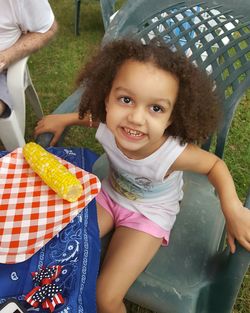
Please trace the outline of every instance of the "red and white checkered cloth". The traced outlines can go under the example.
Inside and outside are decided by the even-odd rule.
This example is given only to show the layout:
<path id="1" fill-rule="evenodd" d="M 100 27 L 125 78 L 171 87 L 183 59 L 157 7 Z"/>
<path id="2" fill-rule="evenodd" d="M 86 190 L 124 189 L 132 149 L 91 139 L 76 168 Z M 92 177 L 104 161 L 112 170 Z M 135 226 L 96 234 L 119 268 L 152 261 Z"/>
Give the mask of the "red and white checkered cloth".
<path id="1" fill-rule="evenodd" d="M 75 202 L 71 203 L 62 199 L 49 187 L 40 178 L 30 167 L 24 158 L 22 152 L 22 148 L 18 148 L 11 153 L 1 158 L 0 159 L 0 263 L 16 263 L 24 261 L 29 258 L 42 247 L 68 224 L 98 193 L 100 189 L 100 182 L 96 176 L 83 170 L 60 158 L 57 159 L 62 163 L 79 179 L 83 186 L 83 195 Z"/>

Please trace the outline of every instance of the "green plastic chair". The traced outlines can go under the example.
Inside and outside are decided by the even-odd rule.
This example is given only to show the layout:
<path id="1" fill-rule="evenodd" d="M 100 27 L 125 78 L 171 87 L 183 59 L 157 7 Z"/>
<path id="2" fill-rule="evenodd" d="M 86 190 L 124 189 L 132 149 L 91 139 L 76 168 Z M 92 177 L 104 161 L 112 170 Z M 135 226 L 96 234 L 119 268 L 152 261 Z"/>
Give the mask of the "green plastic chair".
<path id="1" fill-rule="evenodd" d="M 181 205 L 181 209 L 171 235 L 169 248 L 161 248 L 155 257 L 129 290 L 126 299 L 159 313 L 227 313 L 231 312 L 242 281 L 250 261 L 250 253 L 238 245 L 236 254 L 232 255 L 226 247 L 224 250 L 224 219 L 221 213 L 220 205 L 213 188 L 204 176 L 192 173 L 184 173 L 184 197 Z M 154 37 L 159 36 L 165 40 L 175 49 L 182 49 L 191 60 L 210 74 L 223 100 L 224 119 L 220 127 L 215 145 L 215 154 L 222 158 L 227 136 L 235 110 L 241 98 L 250 86 L 250 7 L 247 1 L 236 1 L 223 0 L 201 2 L 197 1 L 185 1 L 179 2 L 168 0 L 147 1 L 139 0 L 123 6 L 110 24 L 104 36 L 104 43 L 117 38 L 132 36 L 139 38 L 146 43 Z M 102 176 L 106 161 L 103 155 L 95 166 L 97 172 Z M 250 191 L 245 204 L 250 208 Z M 204 148 L 209 149 L 212 141 L 208 141 Z"/>
<path id="2" fill-rule="evenodd" d="M 100 4 L 102 17 L 103 21 L 104 29 L 106 30 L 108 27 L 110 23 L 110 20 L 111 16 L 115 13 L 115 5 L 117 1 L 118 0 L 100 0 Z M 76 35 L 80 35 L 80 14 L 81 0 L 75 0 L 75 33 Z"/>
<path id="3" fill-rule="evenodd" d="M 250 262 L 250 253 L 238 245 L 236 254 L 232 255 L 224 245 L 224 220 L 216 194 L 205 176 L 192 173 L 184 173 L 184 196 L 176 223 L 171 234 L 170 245 L 166 248 L 162 247 L 153 259 L 129 290 L 126 298 L 131 301 L 158 313 L 227 313 L 231 312 L 241 284 Z M 160 36 L 164 39 L 175 49 L 181 49 L 200 67 L 207 70 L 215 82 L 217 88 L 223 100 L 224 116 L 215 144 L 215 152 L 219 157 L 223 157 L 225 143 L 234 113 L 240 100 L 250 85 L 250 7 L 247 1 L 215 0 L 203 2 L 192 0 L 178 2 L 174 0 L 137 0 L 123 5 L 108 27 L 103 40 L 103 44 L 114 39 L 128 36 L 139 38 L 146 43 L 156 36 Z M 71 112 L 77 109 L 80 96 L 83 90 L 78 89 L 56 109 L 55 113 Z M 107 172 L 107 163 L 105 155 L 99 158 L 93 170 L 102 178 Z M 50 142 L 47 134 L 39 137 L 38 142 L 45 146 Z M 250 190 L 245 205 L 250 209 Z M 208 141 L 204 148 L 209 149 L 212 141 Z"/>
<path id="4" fill-rule="evenodd" d="M 110 19 L 111 17 L 115 12 L 115 6 L 116 0 L 100 0 L 100 3 L 102 16 L 104 28 L 106 30 L 108 27 L 110 23 Z"/>

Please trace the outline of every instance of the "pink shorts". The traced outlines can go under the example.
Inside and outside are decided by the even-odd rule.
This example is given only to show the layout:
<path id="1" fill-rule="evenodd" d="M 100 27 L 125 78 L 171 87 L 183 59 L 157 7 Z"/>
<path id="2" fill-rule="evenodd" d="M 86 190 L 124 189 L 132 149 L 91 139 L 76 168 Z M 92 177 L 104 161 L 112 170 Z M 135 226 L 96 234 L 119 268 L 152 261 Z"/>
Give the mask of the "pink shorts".
<path id="1" fill-rule="evenodd" d="M 149 234 L 157 238 L 162 238 L 163 240 L 162 245 L 167 246 L 169 241 L 170 231 L 165 230 L 154 222 L 150 220 L 144 216 L 140 213 L 131 211 L 121 206 L 112 200 L 106 192 L 102 188 L 100 192 L 96 197 L 96 201 L 112 216 L 116 228 L 120 226 L 126 227 L 138 230 Z"/>

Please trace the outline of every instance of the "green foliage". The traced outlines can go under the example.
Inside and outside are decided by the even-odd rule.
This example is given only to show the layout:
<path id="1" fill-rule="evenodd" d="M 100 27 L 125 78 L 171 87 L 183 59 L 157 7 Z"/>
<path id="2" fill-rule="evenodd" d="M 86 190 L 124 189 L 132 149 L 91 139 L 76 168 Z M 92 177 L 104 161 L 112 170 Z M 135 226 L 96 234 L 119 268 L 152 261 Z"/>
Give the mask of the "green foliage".
<path id="1" fill-rule="evenodd" d="M 82 1 L 81 7 L 80 28 L 80 36 L 75 36 L 74 31 L 74 1 L 70 0 L 50 0 L 51 4 L 59 24 L 59 32 L 55 40 L 37 53 L 31 56 L 29 62 L 29 66 L 33 82 L 38 93 L 44 109 L 45 114 L 51 113 L 64 99 L 70 95 L 75 88 L 74 82 L 77 72 L 82 65 L 91 54 L 96 45 L 100 43 L 104 33 L 100 9 L 99 1 L 93 0 L 88 0 Z M 250 134 L 250 89 L 246 96 L 242 101 L 238 108 L 236 116 L 233 123 L 225 153 L 225 160 L 229 167 L 234 178 L 241 199 L 244 200 L 247 188 L 250 184 L 249 178 L 250 168 L 250 146 L 249 142 Z M 87 130 L 80 127 L 73 127 L 67 135 L 65 141 L 65 146 L 85 146 L 90 148 L 98 153 L 102 153 L 102 148 L 95 140 L 93 130 Z M 234 313 L 250 313 L 250 277 L 248 272 L 245 278 L 236 303 Z M 31 109 L 27 109 L 26 141 L 34 140 L 33 135 L 33 131 L 36 123 L 36 119 Z M 139 307 L 139 306 L 128 303 L 129 312 L 134 312 L 147 313 L 148 311 Z"/>

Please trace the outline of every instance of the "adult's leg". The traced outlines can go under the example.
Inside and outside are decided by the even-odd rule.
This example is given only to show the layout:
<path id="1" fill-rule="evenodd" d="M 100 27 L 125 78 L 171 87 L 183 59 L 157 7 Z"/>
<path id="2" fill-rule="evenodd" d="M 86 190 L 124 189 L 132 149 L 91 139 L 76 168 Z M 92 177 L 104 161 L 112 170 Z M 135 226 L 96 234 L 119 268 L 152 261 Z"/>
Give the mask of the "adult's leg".
<path id="1" fill-rule="evenodd" d="M 157 251 L 162 243 L 162 239 L 154 237 L 146 233 L 125 227 L 118 227 L 114 232 L 101 268 L 100 274 L 97 281 L 97 301 L 98 313 L 125 313 L 126 309 L 123 300 L 129 288 L 139 275 L 143 271 Z"/>
<path id="2" fill-rule="evenodd" d="M 4 104 L 0 99 L 0 118 L 4 112 L 6 108 L 5 102 Z"/>
<path id="3" fill-rule="evenodd" d="M 7 74 L 3 72 L 1 73 L 0 74 L 0 118 L 7 117 L 9 116 L 11 111 L 8 105 L 11 103 L 11 99 L 10 95 L 8 91 L 6 75 Z"/>

